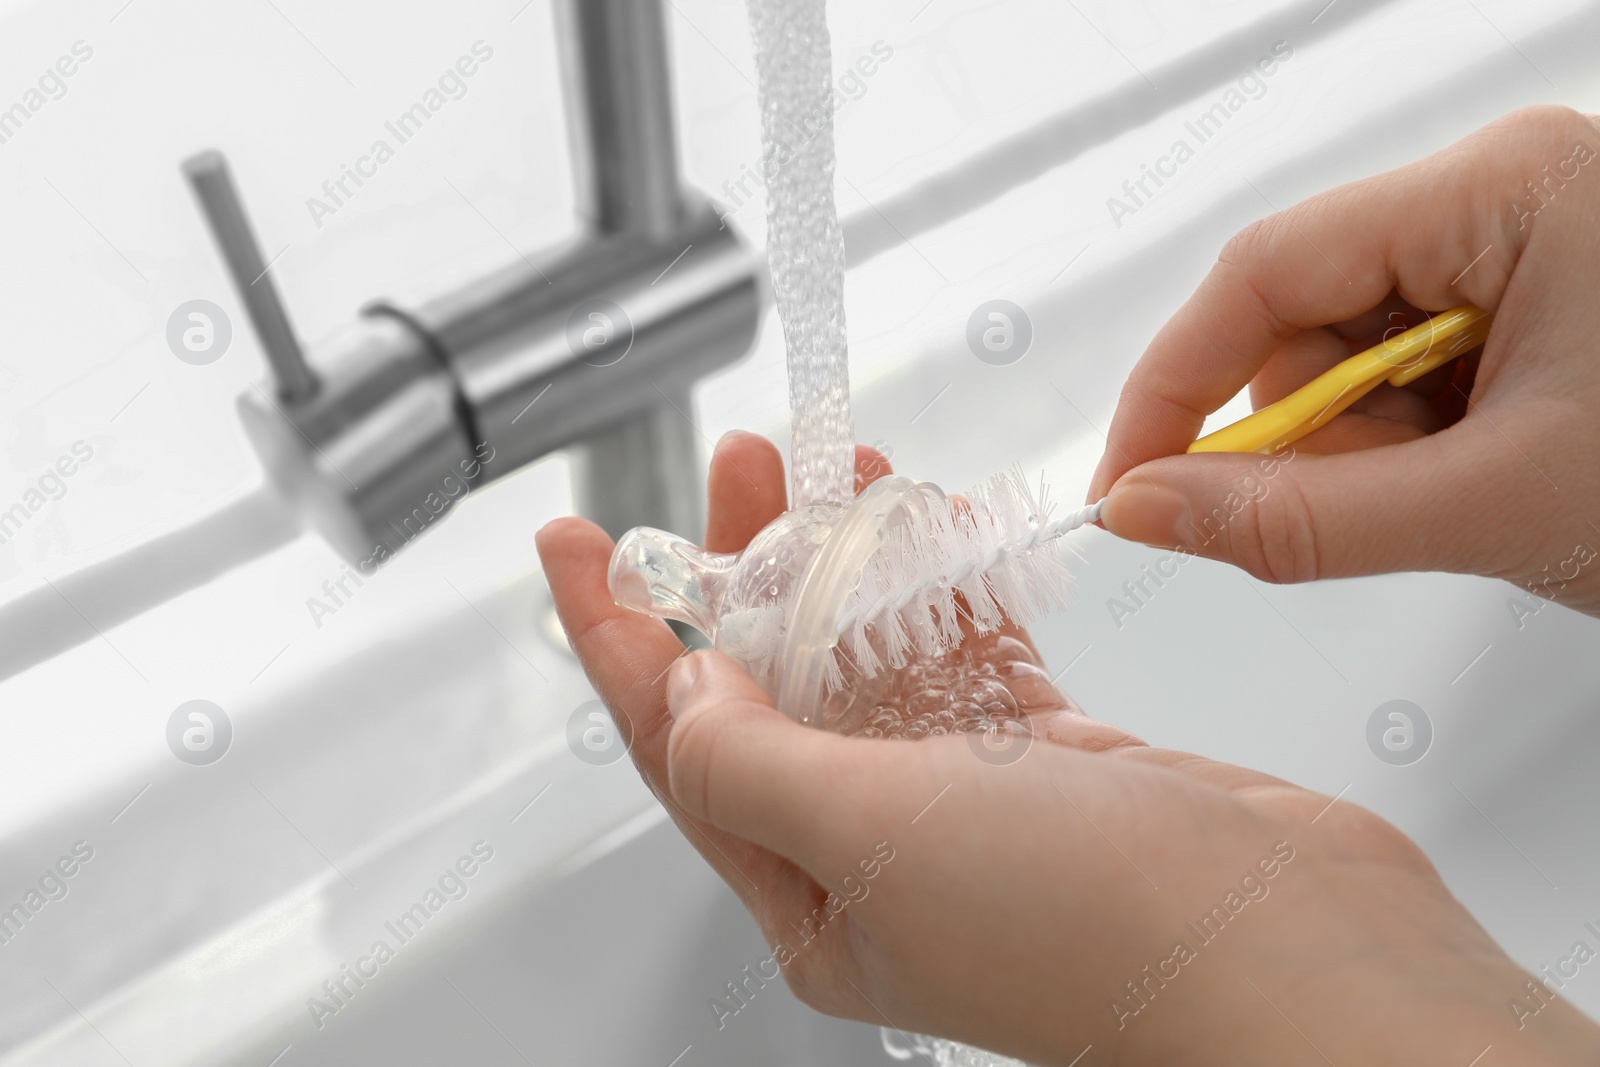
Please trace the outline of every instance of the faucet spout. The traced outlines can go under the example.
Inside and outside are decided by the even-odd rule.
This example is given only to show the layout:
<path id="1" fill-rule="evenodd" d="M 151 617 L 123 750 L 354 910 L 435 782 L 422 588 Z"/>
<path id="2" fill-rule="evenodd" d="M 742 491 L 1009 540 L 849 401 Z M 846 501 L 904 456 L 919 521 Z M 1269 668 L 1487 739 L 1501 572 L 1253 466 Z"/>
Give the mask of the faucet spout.
<path id="1" fill-rule="evenodd" d="M 569 246 L 512 261 L 508 266 L 410 309 L 375 300 L 311 370 L 273 289 L 256 287 L 260 255 L 220 155 L 206 152 L 186 168 L 278 379 L 278 389 L 247 391 L 239 401 L 243 420 L 277 487 L 344 556 L 362 564 L 385 560 L 434 523 L 465 493 L 559 450 L 573 450 L 576 505 L 614 535 L 645 524 L 697 539 L 701 520 L 700 441 L 689 394 L 697 380 L 743 356 L 755 338 L 762 306 L 758 261 L 705 197 L 683 188 L 677 169 L 663 0 L 558 0 L 556 7 L 583 236 Z"/>

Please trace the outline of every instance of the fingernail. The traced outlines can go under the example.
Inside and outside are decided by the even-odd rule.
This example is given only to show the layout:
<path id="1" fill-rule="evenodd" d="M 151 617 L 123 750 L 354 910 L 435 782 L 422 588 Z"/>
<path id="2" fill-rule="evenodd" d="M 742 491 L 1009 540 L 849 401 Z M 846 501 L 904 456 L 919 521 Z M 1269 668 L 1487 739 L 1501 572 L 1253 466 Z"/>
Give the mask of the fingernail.
<path id="1" fill-rule="evenodd" d="M 729 443 L 734 439 L 749 435 L 749 431 L 745 431 L 740 429 L 733 429 L 726 432 L 719 438 L 714 447 L 714 451 L 720 450 L 724 445 Z"/>
<path id="2" fill-rule="evenodd" d="M 1138 482 L 1115 488 L 1106 499 L 1100 517 L 1106 529 L 1124 539 L 1165 548 L 1188 548 L 1192 519 L 1190 503 L 1182 493 L 1166 487 Z"/>
<path id="3" fill-rule="evenodd" d="M 676 719 L 687 706 L 693 695 L 700 670 L 699 655 L 689 654 L 679 659 L 669 671 L 666 689 L 666 695 L 669 714 Z"/>

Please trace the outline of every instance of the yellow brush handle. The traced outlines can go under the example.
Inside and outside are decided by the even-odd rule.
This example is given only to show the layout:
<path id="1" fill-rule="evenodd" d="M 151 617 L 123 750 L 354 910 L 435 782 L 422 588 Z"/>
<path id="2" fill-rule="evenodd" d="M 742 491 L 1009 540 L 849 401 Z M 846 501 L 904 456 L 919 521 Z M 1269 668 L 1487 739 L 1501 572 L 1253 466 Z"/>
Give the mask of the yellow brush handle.
<path id="1" fill-rule="evenodd" d="M 1384 380 L 1401 387 L 1485 342 L 1493 315 L 1471 304 L 1439 313 L 1426 322 L 1338 364 L 1292 394 L 1231 425 L 1200 438 L 1188 447 L 1188 452 L 1274 452 L 1321 427 Z"/>

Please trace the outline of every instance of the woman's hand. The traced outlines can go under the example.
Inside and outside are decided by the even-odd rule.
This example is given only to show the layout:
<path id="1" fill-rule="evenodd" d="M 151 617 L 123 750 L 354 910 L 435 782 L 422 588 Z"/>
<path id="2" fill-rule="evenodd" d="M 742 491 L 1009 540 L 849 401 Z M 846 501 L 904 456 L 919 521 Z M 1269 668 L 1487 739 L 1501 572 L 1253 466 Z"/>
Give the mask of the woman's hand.
<path id="1" fill-rule="evenodd" d="M 1089 499 L 1109 493 L 1102 524 L 1123 537 L 1236 563 L 1260 579 L 1286 582 L 1404 570 L 1442 570 L 1502 577 L 1587 613 L 1600 614 L 1600 274 L 1600 127 L 1569 109 L 1545 106 L 1519 111 L 1420 162 L 1316 196 L 1246 229 L 1228 244 L 1200 288 L 1155 337 L 1124 389 Z M 1470 302 L 1496 313 L 1481 359 L 1469 357 L 1406 388 L 1384 384 L 1302 442 L 1261 499 L 1242 507 L 1258 457 L 1183 453 L 1205 419 L 1247 384 L 1257 408 L 1282 398 L 1331 366 L 1438 311 Z"/>
<path id="2" fill-rule="evenodd" d="M 976 734 L 910 742 L 837 737 L 783 717 L 736 663 L 712 651 L 687 656 L 666 625 L 615 606 L 605 585 L 610 539 L 583 520 L 558 520 L 539 533 L 539 548 L 566 631 L 598 692 L 609 704 L 643 776 L 689 838 L 755 916 L 773 956 L 752 970 L 760 981 L 782 976 L 804 1002 L 831 1014 L 954 1038 L 1047 1064 L 1469 1064 L 1492 1043 L 1493 1064 L 1593 1062 L 1600 1036 L 1586 1019 L 1546 992 L 1542 1008 L 1519 971 L 1451 896 L 1425 858 L 1396 830 L 1368 812 L 1254 772 L 1159 749 L 1071 709 L 1038 712 L 1021 758 L 992 759 Z M 723 440 L 712 463 L 708 548 L 735 551 L 784 507 L 784 477 L 775 448 L 745 434 Z M 859 460 L 882 474 L 882 460 L 863 450 Z"/>

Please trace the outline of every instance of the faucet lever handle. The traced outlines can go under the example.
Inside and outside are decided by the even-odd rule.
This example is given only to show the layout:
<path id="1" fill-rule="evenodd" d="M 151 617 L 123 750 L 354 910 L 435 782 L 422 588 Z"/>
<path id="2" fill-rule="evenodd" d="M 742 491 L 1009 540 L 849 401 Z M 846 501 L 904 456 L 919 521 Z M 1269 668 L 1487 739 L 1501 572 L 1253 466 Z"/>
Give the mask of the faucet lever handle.
<path id="1" fill-rule="evenodd" d="M 270 264 L 264 260 L 223 154 L 209 149 L 186 160 L 181 168 L 196 198 L 276 378 L 279 397 L 290 404 L 305 400 L 317 391 L 318 379 L 305 359 L 286 310 L 269 275 Z"/>

